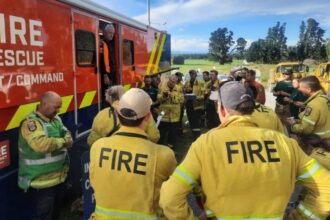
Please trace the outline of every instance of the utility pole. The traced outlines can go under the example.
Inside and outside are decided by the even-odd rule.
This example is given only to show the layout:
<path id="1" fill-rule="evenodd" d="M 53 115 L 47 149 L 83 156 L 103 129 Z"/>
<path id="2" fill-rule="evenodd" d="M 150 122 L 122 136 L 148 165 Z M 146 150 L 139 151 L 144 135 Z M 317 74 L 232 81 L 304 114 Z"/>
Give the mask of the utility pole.
<path id="1" fill-rule="evenodd" d="M 151 25 L 150 16 L 150 0 L 147 0 L 148 14 L 148 25 L 150 26 Z"/>

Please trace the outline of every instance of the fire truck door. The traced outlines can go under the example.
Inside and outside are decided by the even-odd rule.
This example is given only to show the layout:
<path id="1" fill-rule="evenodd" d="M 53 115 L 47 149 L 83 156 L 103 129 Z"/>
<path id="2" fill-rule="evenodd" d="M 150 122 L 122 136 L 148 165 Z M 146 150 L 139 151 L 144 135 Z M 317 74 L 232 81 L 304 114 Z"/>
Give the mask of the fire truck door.
<path id="1" fill-rule="evenodd" d="M 93 120 L 99 109 L 98 105 L 99 101 L 99 97 L 98 93 L 99 83 L 97 72 L 98 55 L 97 51 L 98 39 L 98 24 L 96 18 L 90 15 L 76 11 L 72 11 L 73 25 L 73 51 L 75 60 L 73 65 L 74 73 L 74 81 L 75 111 L 75 121 L 77 126 L 76 133 L 78 137 L 88 132 L 92 125 Z"/>

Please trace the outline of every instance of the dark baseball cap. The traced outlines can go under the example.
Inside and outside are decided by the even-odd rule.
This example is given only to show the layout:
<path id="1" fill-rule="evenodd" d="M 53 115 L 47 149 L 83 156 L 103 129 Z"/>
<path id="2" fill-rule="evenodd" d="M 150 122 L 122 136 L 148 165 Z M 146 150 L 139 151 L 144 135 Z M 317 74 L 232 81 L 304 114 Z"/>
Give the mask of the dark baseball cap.
<path id="1" fill-rule="evenodd" d="M 254 101 L 253 95 L 251 91 L 252 90 L 247 89 L 244 85 L 236 81 L 228 81 L 221 86 L 219 92 L 219 97 L 222 104 L 225 108 L 230 109 L 236 110 L 238 106 L 242 103 L 246 101 Z"/>

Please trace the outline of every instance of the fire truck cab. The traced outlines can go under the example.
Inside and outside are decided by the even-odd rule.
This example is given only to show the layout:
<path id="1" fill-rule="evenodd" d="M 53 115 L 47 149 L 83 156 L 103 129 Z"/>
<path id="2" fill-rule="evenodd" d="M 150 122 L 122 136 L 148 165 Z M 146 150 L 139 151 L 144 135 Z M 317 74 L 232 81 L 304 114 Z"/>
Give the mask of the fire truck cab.
<path id="1" fill-rule="evenodd" d="M 122 84 L 126 90 L 132 87 L 138 87 L 142 85 L 144 75 L 153 74 L 170 68 L 170 35 L 165 32 L 156 29 L 87 0 L 18 0 L 12 1 L 0 0 L 0 116 L 0 203 L 1 219 L 27 219 L 28 205 L 23 199 L 24 195 L 17 185 L 18 157 L 18 135 L 20 123 L 24 117 L 35 109 L 42 94 L 47 91 L 54 91 L 61 95 L 62 101 L 62 107 L 59 114 L 64 124 L 71 132 L 75 140 L 75 144 L 71 151 L 71 165 L 70 169 L 79 173 L 80 159 L 81 152 L 88 150 L 77 143 L 82 142 L 89 132 L 95 115 L 100 111 L 103 95 L 102 34 L 102 29 L 108 24 L 113 24 L 115 28 L 115 35 L 112 42 L 114 50 L 116 73 L 116 84 Z M 76 174 L 72 174 L 74 178 L 79 179 Z"/>

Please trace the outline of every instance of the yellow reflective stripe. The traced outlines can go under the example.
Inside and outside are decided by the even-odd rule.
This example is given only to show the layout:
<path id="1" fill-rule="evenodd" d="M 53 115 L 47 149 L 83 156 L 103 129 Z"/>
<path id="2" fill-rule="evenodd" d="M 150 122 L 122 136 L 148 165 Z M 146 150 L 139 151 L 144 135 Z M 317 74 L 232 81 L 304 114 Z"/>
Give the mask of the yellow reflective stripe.
<path id="1" fill-rule="evenodd" d="M 155 70 L 152 72 L 158 72 L 159 70 L 159 64 L 161 56 L 162 55 L 165 42 L 166 38 L 166 34 L 163 34 L 163 36 L 160 47 L 156 60 Z"/>
<path id="2" fill-rule="evenodd" d="M 132 84 L 128 84 L 124 85 L 123 89 L 124 87 L 124 91 L 128 91 L 130 89 L 131 85 Z"/>
<path id="3" fill-rule="evenodd" d="M 30 165 L 45 165 L 51 163 L 57 162 L 65 159 L 66 155 L 67 155 L 66 152 L 63 152 L 63 153 L 56 156 L 51 156 L 41 159 L 24 159 L 20 160 L 25 163 L 23 164 Z"/>
<path id="4" fill-rule="evenodd" d="M 283 214 L 278 214 L 274 215 L 261 215 L 245 216 L 231 216 L 217 217 L 217 220 L 230 220 L 234 219 L 245 220 L 282 220 L 283 216 Z"/>
<path id="5" fill-rule="evenodd" d="M 327 130 L 323 132 L 316 132 L 314 133 L 320 136 L 322 136 L 330 133 L 330 130 Z"/>
<path id="6" fill-rule="evenodd" d="M 147 65 L 146 75 L 150 75 L 151 74 L 151 70 L 153 63 L 153 62 L 157 48 L 157 47 L 159 43 L 160 37 L 160 33 L 156 33 L 156 39 L 154 43 L 151 55 L 149 59 L 148 66 Z"/>
<path id="7" fill-rule="evenodd" d="M 134 212 L 121 210 L 115 209 L 110 209 L 102 207 L 98 205 L 96 205 L 95 212 L 95 214 L 104 216 L 110 218 L 115 218 L 134 219 L 142 219 L 151 220 L 155 220 L 157 219 L 156 216 L 143 213 L 144 212 Z"/>
<path id="8" fill-rule="evenodd" d="M 62 105 L 60 110 L 59 113 L 60 114 L 66 113 L 73 98 L 73 95 L 68 96 L 61 97 L 62 99 Z"/>
<path id="9" fill-rule="evenodd" d="M 96 90 L 92 90 L 94 91 L 90 91 L 86 92 L 81 103 L 79 108 L 82 108 L 87 107 L 91 105 L 94 98 L 96 94 Z"/>
<path id="10" fill-rule="evenodd" d="M 309 165 L 303 173 L 299 175 L 297 179 L 299 180 L 303 180 L 313 177 L 311 176 L 315 176 L 318 172 L 319 171 L 323 168 L 322 167 L 315 159 L 312 164 Z"/>
<path id="11" fill-rule="evenodd" d="M 27 114 L 35 110 L 39 102 L 32 102 L 34 103 L 23 104 L 25 105 L 20 105 L 19 107 L 10 121 L 6 128 L 6 130 L 8 130 L 19 127 L 20 124 Z M 62 101 L 62 106 L 59 114 L 62 114 L 66 112 L 73 98 L 73 95 L 69 95 L 71 96 L 67 96 L 61 97 Z"/>
<path id="12" fill-rule="evenodd" d="M 313 125 L 315 125 L 317 123 L 305 117 L 303 117 L 302 120 L 307 123 Z"/>
<path id="13" fill-rule="evenodd" d="M 187 170 L 180 166 L 178 167 L 177 167 L 173 174 L 174 178 L 175 177 L 185 184 L 190 187 L 194 187 L 192 186 L 196 185 L 196 181 L 193 177 Z"/>
<path id="14" fill-rule="evenodd" d="M 308 208 L 302 203 L 300 203 L 297 208 L 298 212 L 308 219 L 309 220 L 323 220 L 324 218 L 319 217 L 317 214 L 313 213 L 313 211 Z"/>
<path id="15" fill-rule="evenodd" d="M 31 103 L 19 106 L 19 107 L 12 118 L 8 125 L 7 124 L 6 130 L 12 129 L 18 127 L 23 119 L 24 119 L 26 115 L 35 110 L 37 105 L 40 103 L 38 102 L 33 102 L 35 103 Z"/>
<path id="16" fill-rule="evenodd" d="M 65 181 L 67 175 L 63 175 L 62 173 L 58 176 L 53 177 L 55 178 L 44 180 L 33 180 L 30 185 L 34 188 L 44 188 L 54 186 Z"/>

